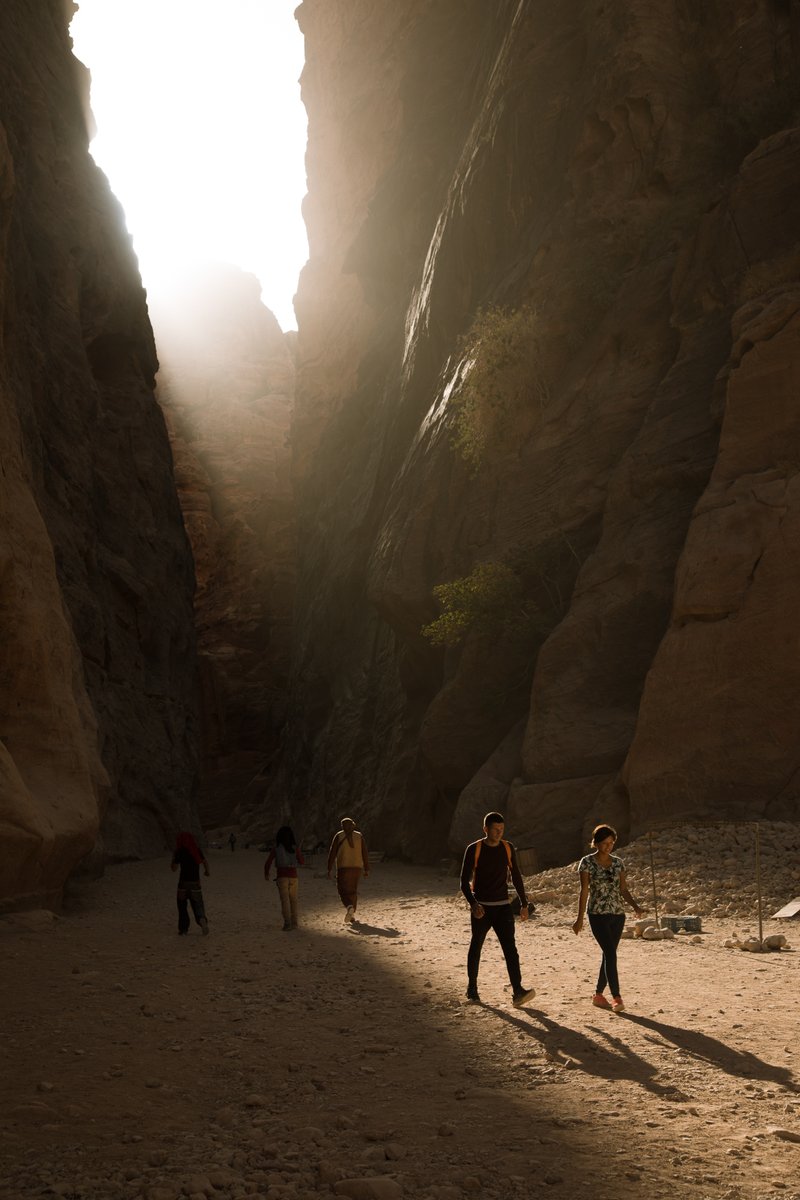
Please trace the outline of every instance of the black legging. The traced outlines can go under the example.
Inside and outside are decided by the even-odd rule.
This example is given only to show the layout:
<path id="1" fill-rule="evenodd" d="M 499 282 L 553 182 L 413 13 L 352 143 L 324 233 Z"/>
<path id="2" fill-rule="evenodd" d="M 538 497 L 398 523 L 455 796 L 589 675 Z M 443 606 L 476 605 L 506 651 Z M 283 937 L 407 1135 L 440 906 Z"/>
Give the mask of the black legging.
<path id="1" fill-rule="evenodd" d="M 619 982 L 617 970 L 617 949 L 625 923 L 625 914 L 595 914 L 589 913 L 588 918 L 592 932 L 603 952 L 596 991 L 601 994 L 605 989 L 607 982 L 610 987 L 612 998 L 620 995 Z"/>
<path id="2" fill-rule="evenodd" d="M 477 981 L 482 947 L 489 929 L 493 928 L 500 943 L 505 959 L 510 981 L 515 993 L 521 991 L 521 972 L 519 958 L 515 942 L 515 921 L 511 903 L 484 907 L 484 917 L 477 918 L 473 915 L 471 919 L 472 936 L 468 953 L 468 978 L 470 985 L 476 985 Z"/>

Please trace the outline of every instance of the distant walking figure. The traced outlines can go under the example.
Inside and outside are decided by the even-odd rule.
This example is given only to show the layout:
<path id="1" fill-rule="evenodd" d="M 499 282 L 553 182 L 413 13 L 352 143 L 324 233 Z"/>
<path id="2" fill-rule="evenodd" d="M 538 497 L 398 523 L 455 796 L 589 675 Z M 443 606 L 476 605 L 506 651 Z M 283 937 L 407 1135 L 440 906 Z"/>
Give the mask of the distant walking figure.
<path id="1" fill-rule="evenodd" d="M 276 862 L 276 883 L 280 899 L 283 918 L 283 931 L 289 931 L 298 927 L 297 906 L 298 884 L 297 864 L 304 865 L 304 859 L 300 850 L 297 846 L 294 834 L 289 826 L 279 828 L 275 838 L 275 848 L 271 850 L 265 863 L 264 872 L 265 880 L 269 880 L 269 874 L 272 863 Z"/>
<path id="2" fill-rule="evenodd" d="M 205 912 L 203 896 L 200 880 L 200 867 L 202 866 L 207 877 L 210 873 L 208 863 L 192 834 L 188 832 L 178 832 L 171 864 L 171 871 L 180 870 L 177 892 L 178 924 L 178 934 L 187 935 L 191 923 L 188 908 L 190 904 L 196 921 L 205 936 L 209 934 L 209 927 Z"/>
<path id="3" fill-rule="evenodd" d="M 363 835 L 355 829 L 355 822 L 349 817 L 341 820 L 341 830 L 336 833 L 332 841 L 328 857 L 327 870 L 329 879 L 335 865 L 338 894 L 346 910 L 344 919 L 346 923 L 354 923 L 358 900 L 358 884 L 363 870 L 364 878 L 369 875 L 368 849 Z"/>
<path id="4" fill-rule="evenodd" d="M 229 835 L 228 840 L 231 852 L 235 851 L 237 841 L 236 834 L 232 831 Z"/>
<path id="5" fill-rule="evenodd" d="M 512 1004 L 519 1008 L 535 996 L 534 989 L 527 989 L 522 984 L 519 957 L 515 940 L 515 920 L 508 889 L 509 873 L 520 902 L 520 918 L 527 921 L 529 913 L 523 878 L 518 865 L 514 845 L 503 840 L 504 818 L 499 812 L 489 812 L 484 819 L 484 838 L 466 846 L 461 873 L 461 890 L 471 909 L 471 937 L 467 962 L 468 978 L 467 999 L 475 1003 L 480 1002 L 477 984 L 482 948 L 488 931 L 493 928 L 504 955 L 513 994 Z"/>
<path id="6" fill-rule="evenodd" d="M 624 1004 L 621 996 L 617 968 L 617 949 L 625 923 L 625 913 L 623 899 L 628 901 L 639 917 L 643 911 L 628 890 L 624 864 L 618 856 L 611 854 L 617 839 L 616 831 L 608 824 L 600 824 L 593 830 L 592 843 L 596 852 L 585 856 L 579 861 L 580 887 L 578 915 L 572 929 L 577 936 L 581 931 L 588 898 L 588 914 L 591 930 L 602 951 L 602 956 L 596 991 L 592 1002 L 595 1006 L 619 1012 L 624 1011 Z M 612 998 L 611 1004 L 603 994 L 608 984 Z"/>

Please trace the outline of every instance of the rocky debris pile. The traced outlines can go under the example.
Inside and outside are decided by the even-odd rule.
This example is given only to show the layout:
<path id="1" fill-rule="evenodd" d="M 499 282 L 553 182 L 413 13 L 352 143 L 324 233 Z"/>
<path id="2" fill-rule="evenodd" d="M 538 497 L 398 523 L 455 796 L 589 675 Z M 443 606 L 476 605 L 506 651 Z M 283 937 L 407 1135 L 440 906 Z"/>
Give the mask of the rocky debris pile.
<path id="1" fill-rule="evenodd" d="M 691 914 L 720 917 L 752 917 L 757 911 L 756 874 L 756 823 L 727 824 L 716 823 L 694 826 L 682 825 L 652 833 L 652 856 L 659 913 Z M 788 822 L 758 822 L 762 911 L 766 918 L 800 891 L 800 824 Z M 535 903 L 574 907 L 578 894 L 577 862 L 565 867 L 547 870 L 525 879 L 529 896 Z M 630 889 L 639 902 L 652 911 L 654 901 L 651 868 L 651 838 L 647 834 L 616 850 L 625 863 Z"/>
<path id="2" fill-rule="evenodd" d="M 787 938 L 781 934 L 772 934 L 760 940 L 756 937 L 739 938 L 737 934 L 725 940 L 724 944 L 725 948 L 738 949 L 749 952 L 778 951 L 790 948 Z"/>
<path id="3" fill-rule="evenodd" d="M 640 937 L 644 940 L 674 940 L 676 936 L 676 931 L 669 923 L 671 918 L 659 916 L 659 923 L 656 924 L 654 915 L 627 924 L 622 936 L 628 938 Z M 688 939 L 694 944 L 702 944 L 702 939 L 698 934 Z M 686 933 L 691 932 L 684 927 L 679 927 L 677 933 Z"/>

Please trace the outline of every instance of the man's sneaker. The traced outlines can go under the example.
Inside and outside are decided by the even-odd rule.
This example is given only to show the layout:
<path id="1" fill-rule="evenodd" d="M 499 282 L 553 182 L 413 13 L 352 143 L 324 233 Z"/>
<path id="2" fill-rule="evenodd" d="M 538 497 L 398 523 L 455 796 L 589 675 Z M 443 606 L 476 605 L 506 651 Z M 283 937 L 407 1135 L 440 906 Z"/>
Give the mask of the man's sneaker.
<path id="1" fill-rule="evenodd" d="M 345 923 L 353 923 L 355 920 L 355 915 L 354 910 L 352 906 L 348 906 L 345 915 L 344 919 Z"/>
<path id="2" fill-rule="evenodd" d="M 293 928 L 292 927 L 291 923 L 289 921 L 285 921 L 282 928 L 283 931 L 289 931 Z"/>
<path id="3" fill-rule="evenodd" d="M 514 1007 L 522 1007 L 535 996 L 535 990 L 522 988 L 514 993 L 512 1002 Z"/>
<path id="4" fill-rule="evenodd" d="M 206 936 L 209 934 L 209 927 L 207 919 L 204 916 L 199 923 L 201 927 L 203 935 Z"/>
<path id="5" fill-rule="evenodd" d="M 480 997 L 476 985 L 469 985 L 466 994 L 466 998 L 473 1003 L 480 1003 Z"/>
<path id="6" fill-rule="evenodd" d="M 621 996 L 613 997 L 611 1007 L 614 1012 L 620 1012 L 624 1011 L 625 1007 Z"/>
<path id="7" fill-rule="evenodd" d="M 606 1009 L 610 1009 L 613 1007 L 602 993 L 596 993 L 592 1000 L 592 1004 L 599 1008 Z"/>

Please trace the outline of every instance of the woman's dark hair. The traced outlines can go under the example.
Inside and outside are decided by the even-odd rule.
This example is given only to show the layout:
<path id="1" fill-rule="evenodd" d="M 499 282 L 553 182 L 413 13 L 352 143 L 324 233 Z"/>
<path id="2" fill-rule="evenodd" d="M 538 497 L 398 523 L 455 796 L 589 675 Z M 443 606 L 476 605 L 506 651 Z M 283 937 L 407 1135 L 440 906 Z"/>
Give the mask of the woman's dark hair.
<path id="1" fill-rule="evenodd" d="M 276 844 L 284 847 L 286 851 L 290 853 L 296 849 L 296 839 L 291 827 L 283 826 L 278 831 L 275 838 Z"/>
<path id="2" fill-rule="evenodd" d="M 602 841 L 612 836 L 616 843 L 617 837 L 617 833 L 615 829 L 609 825 L 605 824 L 600 824 L 593 830 L 592 835 L 591 844 L 596 847 Z"/>

